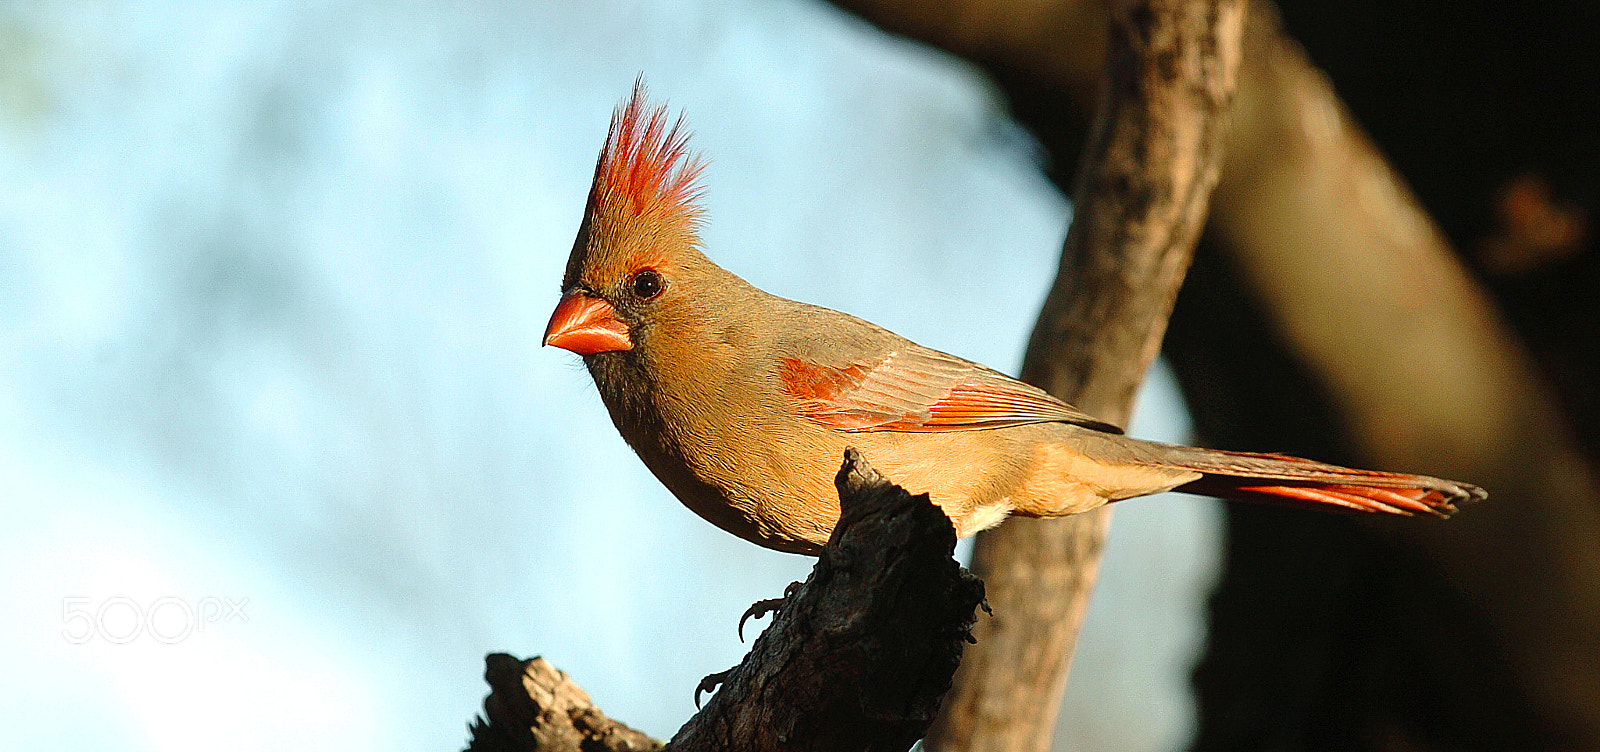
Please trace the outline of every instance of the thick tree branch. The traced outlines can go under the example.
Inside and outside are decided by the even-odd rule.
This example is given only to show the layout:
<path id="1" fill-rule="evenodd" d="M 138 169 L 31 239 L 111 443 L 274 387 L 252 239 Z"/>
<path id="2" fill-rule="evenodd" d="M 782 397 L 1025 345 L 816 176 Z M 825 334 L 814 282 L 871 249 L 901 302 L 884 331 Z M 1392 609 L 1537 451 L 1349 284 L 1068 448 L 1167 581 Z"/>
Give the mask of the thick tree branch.
<path id="1" fill-rule="evenodd" d="M 950 683 L 984 594 L 984 585 L 951 558 L 956 537 L 947 517 L 923 495 L 913 496 L 884 479 L 851 449 L 837 480 L 843 516 L 809 577 L 788 598 L 741 664 L 722 677 L 722 687 L 664 748 L 676 752 L 707 750 L 849 752 L 854 750 L 902 752 L 922 737 Z M 474 724 L 471 750 L 482 752 L 615 752 L 659 748 L 659 744 L 601 715 L 583 692 L 539 658 L 524 662 L 502 655 L 490 655 L 487 677 L 494 691 L 485 702 L 486 719 Z"/>
<path id="2" fill-rule="evenodd" d="M 1105 420 L 1126 424 L 1138 385 L 1158 352 L 1163 332 L 1205 217 L 1209 196 L 1218 176 L 1226 112 L 1236 85 L 1244 14 L 1243 0 L 1185 1 L 1121 2 L 1113 18 L 1107 81 L 1074 192 L 1075 220 L 1066 240 L 1061 267 L 1028 348 L 1022 376 Z M 1092 587 L 1109 518 L 1108 508 L 1068 519 L 1049 521 L 1016 520 L 978 536 L 972 566 L 985 580 L 998 618 L 977 627 L 978 644 L 968 655 L 941 718 L 930 731 L 927 744 L 933 750 L 1044 750 L 1049 746 L 1070 657 Z"/>

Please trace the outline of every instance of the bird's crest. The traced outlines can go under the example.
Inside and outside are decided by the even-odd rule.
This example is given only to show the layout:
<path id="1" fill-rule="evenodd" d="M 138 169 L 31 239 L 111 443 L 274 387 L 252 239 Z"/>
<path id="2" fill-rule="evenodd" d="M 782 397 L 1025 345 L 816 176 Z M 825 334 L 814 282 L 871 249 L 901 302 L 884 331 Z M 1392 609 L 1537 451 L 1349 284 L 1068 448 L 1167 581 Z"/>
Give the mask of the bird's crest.
<path id="1" fill-rule="evenodd" d="M 589 200 L 589 211 L 619 218 L 632 218 L 647 214 L 678 223 L 691 230 L 700 213 L 698 202 L 700 190 L 696 180 L 704 168 L 703 160 L 687 151 L 687 137 L 681 116 L 668 128 L 668 109 L 664 106 L 650 108 L 642 78 L 635 82 L 631 98 L 614 112 L 606 143 L 599 157 Z"/>

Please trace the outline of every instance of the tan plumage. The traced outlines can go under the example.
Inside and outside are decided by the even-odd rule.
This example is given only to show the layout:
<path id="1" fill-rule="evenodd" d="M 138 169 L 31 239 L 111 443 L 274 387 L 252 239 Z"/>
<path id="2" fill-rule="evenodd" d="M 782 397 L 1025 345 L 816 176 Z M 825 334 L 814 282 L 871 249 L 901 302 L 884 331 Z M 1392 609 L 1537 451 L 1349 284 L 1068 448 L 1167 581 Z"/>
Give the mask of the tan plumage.
<path id="1" fill-rule="evenodd" d="M 1027 384 L 974 363 L 923 347 L 847 314 L 769 295 L 711 262 L 699 251 L 695 179 L 700 170 L 677 126 L 667 130 L 665 109 L 647 110 L 639 87 L 614 118 L 545 341 L 580 353 L 619 431 L 659 479 L 690 509 L 734 535 L 779 550 L 814 554 L 827 539 L 839 515 L 832 481 L 846 447 L 856 447 L 887 477 L 914 492 L 928 492 L 964 536 L 993 525 L 1010 515 L 1058 516 L 1082 512 L 1109 502 L 1169 490 L 1186 490 L 1232 498 L 1405 514 L 1449 514 L 1458 502 L 1485 497 L 1475 486 L 1422 476 L 1356 470 L 1284 456 L 1213 451 L 1137 440 Z"/>

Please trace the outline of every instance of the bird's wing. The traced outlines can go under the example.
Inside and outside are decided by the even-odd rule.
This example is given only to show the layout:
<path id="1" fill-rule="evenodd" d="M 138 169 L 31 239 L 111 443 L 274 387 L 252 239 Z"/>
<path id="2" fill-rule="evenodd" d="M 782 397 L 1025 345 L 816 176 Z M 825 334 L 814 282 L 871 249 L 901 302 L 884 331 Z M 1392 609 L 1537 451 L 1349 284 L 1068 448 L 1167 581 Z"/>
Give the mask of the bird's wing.
<path id="1" fill-rule="evenodd" d="M 887 431 L 915 432 L 984 429 L 1032 423 L 1063 422 L 1119 434 L 1121 429 L 1089 415 L 1039 389 L 979 365 L 934 350 L 913 346 L 893 351 L 878 362 L 840 366 L 824 365 L 795 358 L 780 359 L 777 372 L 784 391 L 791 398 L 790 409 L 798 416 L 844 432 Z"/>

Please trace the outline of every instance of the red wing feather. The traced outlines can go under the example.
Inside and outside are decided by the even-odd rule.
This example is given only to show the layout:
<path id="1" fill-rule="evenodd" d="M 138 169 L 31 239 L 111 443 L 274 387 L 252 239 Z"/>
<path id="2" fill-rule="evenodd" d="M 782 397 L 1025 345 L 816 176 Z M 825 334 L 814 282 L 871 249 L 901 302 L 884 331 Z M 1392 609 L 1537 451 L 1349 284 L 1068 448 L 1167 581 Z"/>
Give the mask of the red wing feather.
<path id="1" fill-rule="evenodd" d="M 1098 420 L 1036 388 L 973 363 L 932 351 L 892 353 L 877 364 L 829 367 L 790 358 L 780 360 L 779 375 L 785 392 L 794 399 L 795 414 L 831 428 L 845 432 L 973 430 L 1043 422 L 1066 422 L 1119 434 L 1121 429 Z"/>

